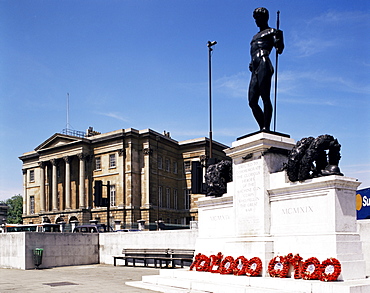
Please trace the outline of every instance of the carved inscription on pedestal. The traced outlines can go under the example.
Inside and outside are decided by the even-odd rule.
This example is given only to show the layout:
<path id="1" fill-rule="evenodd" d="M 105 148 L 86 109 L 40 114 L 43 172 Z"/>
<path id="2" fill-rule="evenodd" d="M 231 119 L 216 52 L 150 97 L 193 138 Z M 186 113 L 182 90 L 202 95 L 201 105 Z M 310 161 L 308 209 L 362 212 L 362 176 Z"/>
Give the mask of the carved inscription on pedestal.
<path id="1" fill-rule="evenodd" d="M 234 180 L 236 189 L 235 188 L 234 202 L 236 214 L 237 226 L 237 231 L 243 234 L 255 234 L 262 229 L 264 214 L 264 195 L 263 168 L 261 160 L 254 160 L 254 161 L 242 163 L 235 166 Z"/>

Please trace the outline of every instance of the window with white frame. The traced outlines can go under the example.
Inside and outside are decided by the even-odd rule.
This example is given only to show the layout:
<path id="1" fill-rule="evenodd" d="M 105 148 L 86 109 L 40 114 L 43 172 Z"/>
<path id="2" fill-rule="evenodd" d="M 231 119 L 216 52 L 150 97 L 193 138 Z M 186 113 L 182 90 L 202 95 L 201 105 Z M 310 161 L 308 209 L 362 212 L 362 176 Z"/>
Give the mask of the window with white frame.
<path id="1" fill-rule="evenodd" d="M 30 170 L 29 173 L 29 182 L 34 182 L 35 180 L 35 174 L 34 170 Z"/>
<path id="2" fill-rule="evenodd" d="M 30 196 L 30 214 L 34 214 L 35 212 L 35 200 L 34 196 Z"/>
<path id="3" fill-rule="evenodd" d="M 178 166 L 177 161 L 174 161 L 173 164 L 173 173 L 176 174 L 178 173 Z"/>
<path id="4" fill-rule="evenodd" d="M 100 157 L 96 157 L 95 160 L 95 170 L 101 170 L 101 157 L 99 156 Z"/>
<path id="5" fill-rule="evenodd" d="M 111 168 L 115 168 L 116 166 L 116 155 L 114 154 L 110 154 L 109 157 L 109 167 Z"/>
<path id="6" fill-rule="evenodd" d="M 168 172 L 170 172 L 170 159 L 166 158 L 165 163 L 165 170 Z"/>
<path id="7" fill-rule="evenodd" d="M 174 189 L 173 192 L 174 201 L 173 206 L 174 209 L 178 209 L 178 190 L 176 189 Z"/>
<path id="8" fill-rule="evenodd" d="M 185 189 L 184 192 L 184 208 L 186 209 L 190 209 L 190 194 L 191 190 L 189 189 Z"/>
<path id="9" fill-rule="evenodd" d="M 159 207 L 162 207 L 163 205 L 163 187 L 161 186 L 159 186 L 158 191 L 158 203 Z"/>
<path id="10" fill-rule="evenodd" d="M 190 172 L 191 170 L 191 161 L 186 161 L 185 160 L 184 165 L 185 172 Z"/>
<path id="11" fill-rule="evenodd" d="M 114 185 L 110 185 L 110 206 L 116 206 L 116 186 Z"/>
<path id="12" fill-rule="evenodd" d="M 171 208 L 171 192 L 170 188 L 166 188 L 166 206 L 167 208 Z"/>

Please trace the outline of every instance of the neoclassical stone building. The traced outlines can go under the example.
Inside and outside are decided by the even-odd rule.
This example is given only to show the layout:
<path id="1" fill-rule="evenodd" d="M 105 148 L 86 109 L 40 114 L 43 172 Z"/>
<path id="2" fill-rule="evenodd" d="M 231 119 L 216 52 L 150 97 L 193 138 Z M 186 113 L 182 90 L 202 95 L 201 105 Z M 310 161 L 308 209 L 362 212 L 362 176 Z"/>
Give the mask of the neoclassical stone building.
<path id="1" fill-rule="evenodd" d="M 46 221 L 53 223 L 78 221 L 85 224 L 92 220 L 107 223 L 107 208 L 94 206 L 94 186 L 96 180 L 101 180 L 105 185 L 110 182 L 110 190 L 103 186 L 103 197 L 110 197 L 110 222 L 120 221 L 123 228 L 130 228 L 136 224 L 138 220 L 145 220 L 146 225 L 161 219 L 168 224 L 187 224 L 192 220 L 197 220 L 197 209 L 195 203 L 201 195 L 191 193 L 191 162 L 203 160 L 209 156 L 209 141 L 206 137 L 179 142 L 171 138 L 168 133 L 161 134 L 149 129 L 139 131 L 131 128 L 100 134 L 91 129 L 82 137 L 56 133 L 30 152 L 24 154 L 19 158 L 23 161 L 24 211 L 23 217 L 24 223 L 39 223 Z M 223 151 L 227 146 L 213 141 L 213 158 L 226 159 Z"/>

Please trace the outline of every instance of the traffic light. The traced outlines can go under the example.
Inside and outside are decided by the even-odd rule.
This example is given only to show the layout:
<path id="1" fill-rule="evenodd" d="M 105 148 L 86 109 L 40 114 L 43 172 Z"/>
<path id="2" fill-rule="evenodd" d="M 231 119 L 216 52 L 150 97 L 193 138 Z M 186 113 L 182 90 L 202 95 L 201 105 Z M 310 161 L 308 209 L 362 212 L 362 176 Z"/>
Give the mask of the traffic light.
<path id="1" fill-rule="evenodd" d="M 94 191 L 94 203 L 96 207 L 100 207 L 103 206 L 102 197 L 102 188 L 103 184 L 101 180 L 95 180 Z"/>
<path id="2" fill-rule="evenodd" d="M 192 161 L 191 178 L 191 189 L 193 194 L 199 194 L 204 193 L 203 188 L 203 167 L 199 161 Z"/>

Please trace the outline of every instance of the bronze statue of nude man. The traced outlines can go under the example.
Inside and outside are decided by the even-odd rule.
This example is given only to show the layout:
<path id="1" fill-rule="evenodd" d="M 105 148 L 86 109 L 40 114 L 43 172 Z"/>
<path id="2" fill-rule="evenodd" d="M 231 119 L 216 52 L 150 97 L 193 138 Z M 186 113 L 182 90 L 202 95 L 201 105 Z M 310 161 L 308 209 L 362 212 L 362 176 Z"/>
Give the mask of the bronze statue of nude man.
<path id="1" fill-rule="evenodd" d="M 275 47 L 278 54 L 282 53 L 284 48 L 283 35 L 283 31 L 268 27 L 269 11 L 263 7 L 254 9 L 253 15 L 256 24 L 261 29 L 253 38 L 251 42 L 251 47 L 250 51 L 251 55 L 251 61 L 249 67 L 252 74 L 249 86 L 248 98 L 251 109 L 261 131 L 270 131 L 270 126 L 273 110 L 270 98 L 271 80 L 274 70 L 269 55 L 273 47 Z M 259 97 L 261 97 L 263 104 L 263 111 L 258 104 Z"/>

